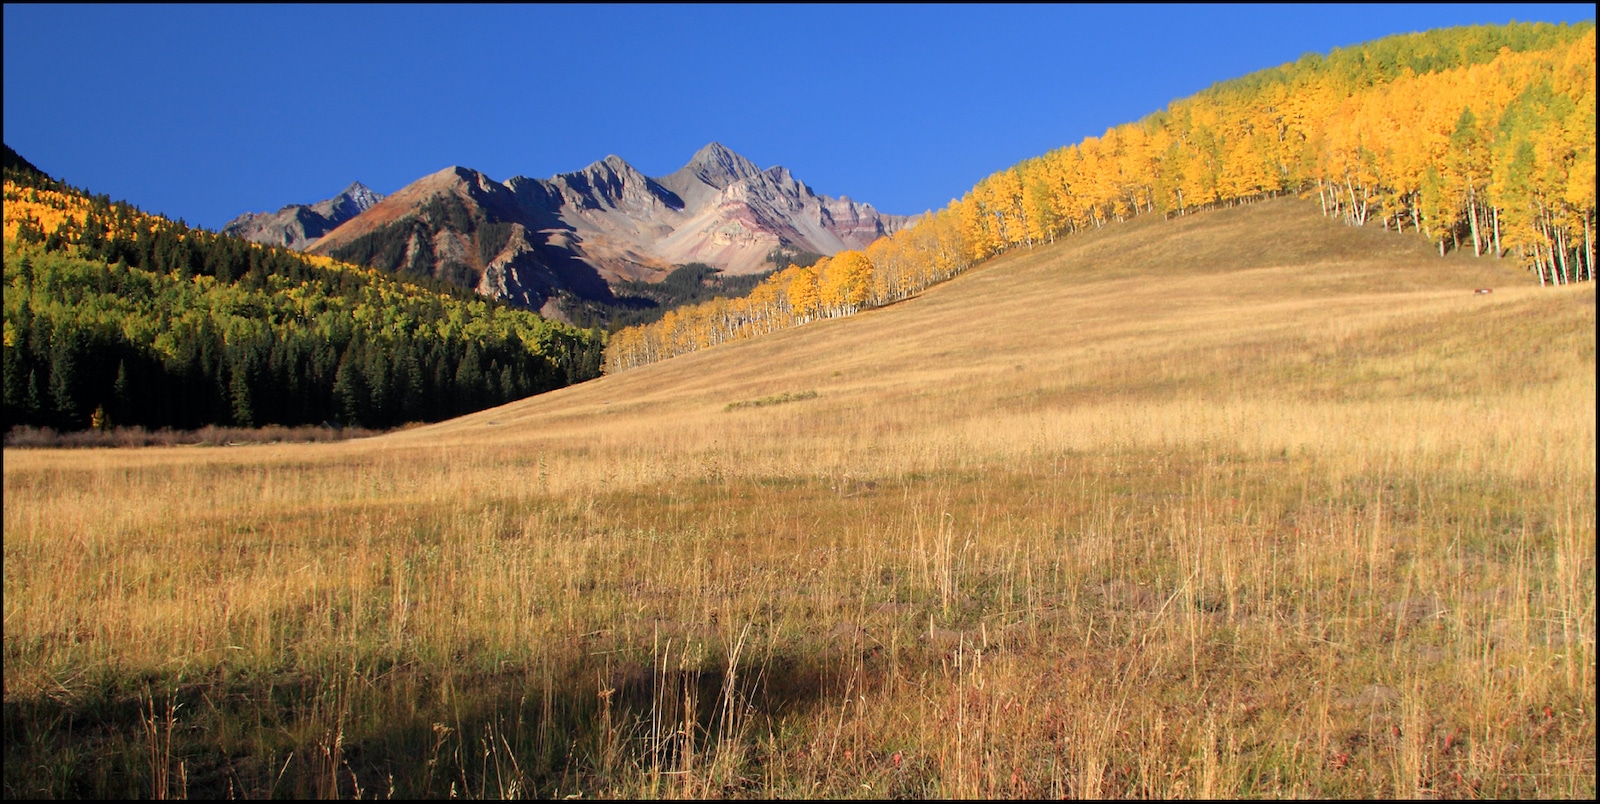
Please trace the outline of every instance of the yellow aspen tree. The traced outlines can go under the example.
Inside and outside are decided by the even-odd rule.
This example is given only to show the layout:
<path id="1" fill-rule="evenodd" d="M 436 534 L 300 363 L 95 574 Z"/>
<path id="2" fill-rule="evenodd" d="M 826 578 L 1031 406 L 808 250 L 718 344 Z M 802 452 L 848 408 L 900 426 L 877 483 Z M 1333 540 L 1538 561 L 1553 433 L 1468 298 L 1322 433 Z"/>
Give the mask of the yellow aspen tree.
<path id="1" fill-rule="evenodd" d="M 1023 166 L 1019 165 L 997 174 L 991 188 L 992 196 L 997 219 L 1001 221 L 1002 240 L 1009 247 L 1013 247 L 1033 244 L 1029 237 L 1029 232 L 1023 200 Z"/>
<path id="2" fill-rule="evenodd" d="M 1000 251 L 1001 244 L 985 215 L 985 211 L 977 196 L 979 189 L 975 188 L 954 205 L 956 218 L 959 223 L 961 238 L 966 248 L 963 256 L 975 262 L 984 260 Z"/>
<path id="3" fill-rule="evenodd" d="M 913 225 L 890 236 L 880 238 L 868 245 L 864 252 L 873 266 L 873 287 L 871 303 L 880 304 L 904 298 L 909 294 L 908 280 L 911 273 L 908 264 L 910 258 L 909 247 L 911 231 L 927 223 L 928 216 L 924 215 Z"/>
<path id="4" fill-rule="evenodd" d="M 831 259 L 823 279 L 823 286 L 819 291 L 823 296 L 823 304 L 834 309 L 838 314 L 847 315 L 855 313 L 871 296 L 873 285 L 873 265 L 863 252 L 850 250 L 838 253 Z"/>
<path id="5" fill-rule="evenodd" d="M 794 271 L 787 288 L 787 296 L 789 303 L 795 314 L 798 322 L 808 321 L 817 314 L 820 303 L 817 276 L 811 268 L 799 268 Z"/>
<path id="6" fill-rule="evenodd" d="M 1090 225 L 1089 216 L 1082 197 L 1076 190 L 1076 185 L 1082 174 L 1082 157 L 1077 145 L 1056 151 L 1048 160 L 1045 175 L 1046 181 L 1051 193 L 1051 205 L 1058 215 L 1065 230 L 1072 232 L 1082 231 Z"/>
<path id="7" fill-rule="evenodd" d="M 1030 244 L 1046 242 L 1053 242 L 1059 227 L 1059 220 L 1051 201 L 1051 195 L 1043 177 L 1038 176 L 1030 179 L 1023 191 L 1023 204 L 1027 229 L 1027 237 Z"/>
<path id="8" fill-rule="evenodd" d="M 1094 226 L 1098 228 L 1110 221 L 1113 198 L 1116 192 L 1113 172 L 1114 166 L 1107 163 L 1102 151 L 1100 138 L 1091 136 L 1080 143 L 1078 149 L 1082 159 L 1079 165 L 1081 174 L 1074 184 L 1083 196 L 1083 203 Z"/>

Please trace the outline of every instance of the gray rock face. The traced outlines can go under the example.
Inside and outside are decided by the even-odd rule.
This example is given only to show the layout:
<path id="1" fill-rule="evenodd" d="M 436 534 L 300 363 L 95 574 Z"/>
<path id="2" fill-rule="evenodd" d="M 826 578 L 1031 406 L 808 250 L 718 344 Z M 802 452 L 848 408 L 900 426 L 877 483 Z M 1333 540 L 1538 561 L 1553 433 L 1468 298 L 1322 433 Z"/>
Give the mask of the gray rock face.
<path id="1" fill-rule="evenodd" d="M 881 214 L 868 204 L 819 195 L 781 166 L 756 171 L 754 165 L 714 143 L 703 150 L 686 166 L 660 182 L 687 198 L 701 199 L 685 222 L 655 249 L 663 258 L 676 263 L 702 261 L 734 274 L 759 272 L 773 248 L 780 246 L 829 255 L 848 249 L 858 249 L 909 224 L 910 217 Z"/>
<path id="2" fill-rule="evenodd" d="M 380 202 L 384 198 L 359 182 L 355 182 L 335 197 L 312 204 L 300 204 L 288 205 L 274 213 L 247 213 L 228 222 L 222 229 L 222 233 L 241 237 L 264 245 L 281 246 L 297 250 L 304 250 L 325 234 Z"/>
<path id="3" fill-rule="evenodd" d="M 307 250 L 378 267 L 447 279 L 532 309 L 547 308 L 551 296 L 564 292 L 587 299 L 607 299 L 611 282 L 660 279 L 681 263 L 704 262 L 734 275 L 763 271 L 774 247 L 830 254 L 858 248 L 908 225 L 910 217 L 880 214 L 871 205 L 817 194 L 783 167 L 763 169 L 718 143 L 710 143 L 676 172 L 656 179 L 646 176 L 614 154 L 581 170 L 544 179 L 514 177 L 501 184 L 466 168 L 451 168 L 416 181 L 313 240 L 313 225 L 302 224 Z"/>
<path id="4" fill-rule="evenodd" d="M 654 279 L 673 266 L 694 261 L 705 262 L 732 274 L 760 272 L 773 248 L 780 246 L 826 254 L 863 246 L 908 224 L 910 217 L 880 214 L 869 205 L 819 195 L 781 166 L 763 169 L 717 142 L 699 150 L 683 168 L 658 179 L 646 177 L 614 155 L 577 173 L 561 174 L 545 182 L 518 178 L 508 182 L 519 194 L 547 198 L 559 195 L 564 204 L 553 212 L 582 239 L 582 252 L 606 278 Z M 534 191 L 534 183 L 545 185 L 542 191 Z"/>
<path id="5" fill-rule="evenodd" d="M 713 142 L 704 147 L 691 158 L 690 162 L 673 175 L 686 174 L 685 178 L 690 177 L 720 190 L 740 180 L 756 176 L 761 172 L 754 163 L 718 143 Z"/>

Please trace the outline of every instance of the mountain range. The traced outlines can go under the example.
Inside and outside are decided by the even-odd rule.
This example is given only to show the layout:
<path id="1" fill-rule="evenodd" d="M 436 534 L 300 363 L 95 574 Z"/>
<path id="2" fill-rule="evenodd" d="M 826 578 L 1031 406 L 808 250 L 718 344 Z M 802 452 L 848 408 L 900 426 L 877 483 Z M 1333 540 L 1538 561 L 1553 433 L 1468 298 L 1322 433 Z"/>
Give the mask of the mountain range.
<path id="1" fill-rule="evenodd" d="M 287 206 L 275 213 L 243 215 L 223 228 L 257 242 L 281 245 L 406 275 L 436 277 L 561 318 L 559 300 L 567 296 L 591 300 L 610 300 L 612 282 L 658 280 L 679 265 L 699 261 L 736 276 L 766 270 L 775 252 L 831 254 L 862 247 L 911 223 L 912 217 L 884 214 L 865 203 L 818 194 L 780 165 L 764 169 L 715 141 L 701 149 L 679 170 L 658 178 L 647 177 L 615 154 L 576 171 L 541 180 L 518 176 L 500 183 L 477 171 L 457 165 L 421 178 L 385 198 L 356 183 L 338 196 L 316 204 Z"/>

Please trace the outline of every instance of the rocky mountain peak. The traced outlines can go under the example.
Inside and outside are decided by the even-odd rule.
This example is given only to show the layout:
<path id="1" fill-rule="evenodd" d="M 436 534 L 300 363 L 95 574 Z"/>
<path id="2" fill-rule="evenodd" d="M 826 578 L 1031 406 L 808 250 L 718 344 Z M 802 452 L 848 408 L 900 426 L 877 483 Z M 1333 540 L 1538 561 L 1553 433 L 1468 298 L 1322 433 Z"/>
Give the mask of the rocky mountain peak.
<path id="1" fill-rule="evenodd" d="M 344 197 L 359 203 L 368 200 L 374 199 L 381 200 L 382 194 L 377 193 L 359 181 L 354 181 L 339 194 L 340 197 Z"/>
<path id="2" fill-rule="evenodd" d="M 620 187 L 624 185 L 645 182 L 647 178 L 629 163 L 617 155 L 609 155 L 603 159 L 592 164 L 576 174 L 563 174 L 567 176 L 582 177 L 592 184 L 606 184 Z"/>
<path id="3" fill-rule="evenodd" d="M 717 142 L 712 142 L 700 149 L 681 170 L 692 174 L 702 181 L 718 189 L 722 189 L 739 180 L 760 174 L 761 172 L 754 163 Z"/>
<path id="4" fill-rule="evenodd" d="M 333 198 L 310 205 L 310 209 L 333 223 L 329 229 L 360 214 L 383 200 L 385 196 L 375 192 L 358 181 L 355 181 Z"/>
<path id="5" fill-rule="evenodd" d="M 620 157 L 610 155 L 574 173 L 559 174 L 548 182 L 570 204 L 581 209 L 623 208 L 644 214 L 658 205 L 681 206 L 677 199 Z"/>
<path id="6" fill-rule="evenodd" d="M 246 213 L 226 223 L 222 229 L 224 233 L 243 237 L 260 243 L 298 249 L 306 248 L 326 233 L 378 204 L 386 197 L 356 181 L 334 197 L 310 204 L 289 204 L 272 213 Z"/>
<path id="7" fill-rule="evenodd" d="M 659 279 L 678 265 L 700 261 L 735 275 L 765 271 L 773 248 L 786 247 L 827 254 L 865 245 L 906 225 L 908 218 L 877 213 L 870 205 L 820 195 L 780 165 L 760 171 L 753 162 L 715 141 L 700 149 L 683 167 L 662 178 L 646 176 L 614 153 L 579 170 L 543 179 L 515 177 L 502 183 L 474 170 L 455 165 L 424 177 L 383 198 L 356 182 L 327 204 L 344 212 L 366 204 L 365 211 L 314 240 L 302 232 L 256 234 L 339 259 L 355 259 L 385 270 L 405 270 L 452 281 L 540 310 L 558 293 L 585 299 L 609 299 L 608 282 Z M 447 214 L 422 214 L 442 201 Z"/>

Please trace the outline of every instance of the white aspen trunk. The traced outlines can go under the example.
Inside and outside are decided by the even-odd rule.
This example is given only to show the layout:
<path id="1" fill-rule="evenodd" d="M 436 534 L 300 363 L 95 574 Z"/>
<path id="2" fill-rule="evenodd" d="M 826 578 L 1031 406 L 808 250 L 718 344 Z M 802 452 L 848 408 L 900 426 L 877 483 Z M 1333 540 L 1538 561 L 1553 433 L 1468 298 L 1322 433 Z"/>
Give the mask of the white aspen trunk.
<path id="1" fill-rule="evenodd" d="M 1584 259 L 1586 279 L 1591 282 L 1594 281 L 1593 272 L 1593 248 L 1591 232 L 1591 224 L 1590 217 L 1586 213 L 1584 221 Z"/>
<path id="2" fill-rule="evenodd" d="M 1478 218 L 1478 213 L 1475 201 L 1475 195 L 1469 186 L 1469 217 L 1471 228 L 1471 233 L 1474 249 L 1474 257 L 1481 257 L 1480 237 Z"/>
<path id="3" fill-rule="evenodd" d="M 1545 228 L 1542 216 L 1537 220 L 1537 229 L 1540 237 L 1546 246 L 1549 242 L 1548 230 Z M 1541 271 L 1545 270 L 1546 264 L 1545 256 L 1537 243 L 1535 247 L 1536 260 L 1540 266 Z M 1550 275 L 1550 280 L 1553 285 L 1556 282 L 1553 270 Z"/>
<path id="4" fill-rule="evenodd" d="M 1540 231 L 1546 245 L 1548 266 L 1550 271 L 1551 283 L 1557 286 L 1562 285 L 1559 267 L 1556 256 L 1557 248 L 1557 243 L 1552 234 L 1550 225 L 1546 216 L 1541 216 L 1540 223 Z"/>
<path id="5" fill-rule="evenodd" d="M 1499 207 L 1494 207 L 1494 256 L 1506 256 L 1506 251 L 1502 251 L 1499 245 Z"/>
<path id="6" fill-rule="evenodd" d="M 1557 228 L 1557 241 L 1559 249 L 1561 284 L 1571 284 L 1572 278 L 1570 273 L 1569 248 L 1568 239 L 1564 228 Z"/>
<path id="7" fill-rule="evenodd" d="M 1554 226 L 1550 226 L 1550 266 L 1555 272 L 1555 284 L 1564 285 L 1569 282 L 1566 276 L 1566 239 L 1565 234 Z"/>
<path id="8" fill-rule="evenodd" d="M 1419 217 L 1419 194 L 1416 190 L 1411 195 L 1410 209 L 1413 222 L 1413 227 L 1417 232 L 1422 230 Z"/>

